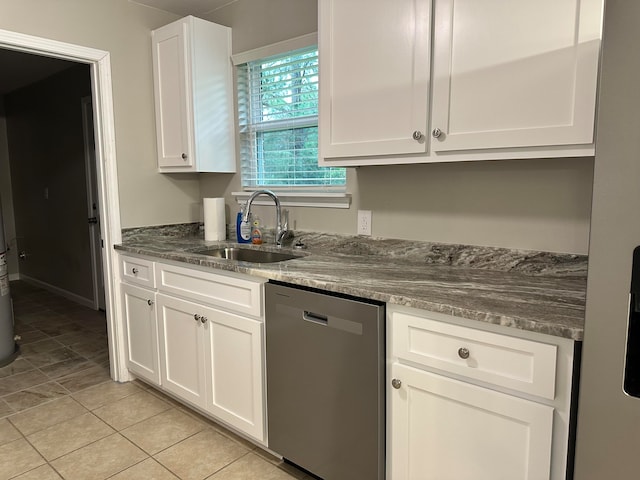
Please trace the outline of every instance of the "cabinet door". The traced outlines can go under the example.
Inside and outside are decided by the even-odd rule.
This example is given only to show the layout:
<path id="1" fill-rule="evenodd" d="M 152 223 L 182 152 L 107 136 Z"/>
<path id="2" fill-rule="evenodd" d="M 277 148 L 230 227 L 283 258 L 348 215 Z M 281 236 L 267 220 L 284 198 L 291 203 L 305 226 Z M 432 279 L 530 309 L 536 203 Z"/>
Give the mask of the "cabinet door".
<path id="1" fill-rule="evenodd" d="M 162 386 L 182 399 L 200 407 L 205 408 L 205 393 L 206 369 L 203 332 L 206 327 L 202 320 L 202 316 L 206 317 L 208 313 L 205 308 L 194 303 L 168 296 L 157 294 L 157 304 L 160 342 L 161 374 Z"/>
<path id="2" fill-rule="evenodd" d="M 473 0 L 435 0 L 432 120 L 431 129 L 439 128 L 442 132 L 436 139 L 432 130 L 431 149 L 434 153 L 459 150 L 591 144 L 594 139 L 594 120 L 603 0 L 488 0 L 480 2 Z"/>
<path id="3" fill-rule="evenodd" d="M 260 441 L 265 441 L 263 381 L 263 326 L 261 322 L 218 310 L 214 310 L 209 313 L 206 332 L 207 364 L 211 374 L 207 376 L 207 410 L 215 416 Z"/>
<path id="4" fill-rule="evenodd" d="M 160 385 L 159 361 L 158 352 L 158 337 L 155 306 L 155 293 L 150 290 L 125 284 L 121 284 L 121 290 L 124 322 L 125 321 L 127 368 L 134 374 L 151 382 L 156 385 Z"/>
<path id="5" fill-rule="evenodd" d="M 399 389 L 389 387 L 390 417 L 389 469 L 391 478 L 398 480 L 517 480 L 549 479 L 550 471 L 553 408 L 402 365 L 392 364 L 390 378 L 402 381 Z"/>
<path id="6" fill-rule="evenodd" d="M 320 89 L 319 112 L 320 164 L 324 158 L 412 153 L 425 153 L 427 143 L 424 138 L 413 139 L 414 132 L 426 132 L 427 127 L 430 37 L 430 0 L 406 0 L 384 1 L 358 0 L 319 0 L 319 31 Z"/>
<path id="7" fill-rule="evenodd" d="M 188 57 L 189 46 L 188 25 L 183 22 L 176 22 L 154 31 L 152 37 L 154 82 L 158 162 L 159 167 L 183 167 L 187 169 L 193 167 L 193 156 L 190 147 L 189 140 L 192 130 L 190 104 L 190 89 Z"/>

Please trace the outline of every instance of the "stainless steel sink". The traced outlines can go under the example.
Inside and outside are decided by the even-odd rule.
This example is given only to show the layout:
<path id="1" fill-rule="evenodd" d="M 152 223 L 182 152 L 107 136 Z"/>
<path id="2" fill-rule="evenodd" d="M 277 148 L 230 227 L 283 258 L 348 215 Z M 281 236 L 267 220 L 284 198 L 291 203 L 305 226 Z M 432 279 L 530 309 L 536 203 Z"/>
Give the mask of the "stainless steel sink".
<path id="1" fill-rule="evenodd" d="M 256 263 L 274 263 L 299 258 L 300 256 L 286 253 L 234 247 L 219 247 L 215 248 L 197 251 L 193 253 L 219 258 Z"/>

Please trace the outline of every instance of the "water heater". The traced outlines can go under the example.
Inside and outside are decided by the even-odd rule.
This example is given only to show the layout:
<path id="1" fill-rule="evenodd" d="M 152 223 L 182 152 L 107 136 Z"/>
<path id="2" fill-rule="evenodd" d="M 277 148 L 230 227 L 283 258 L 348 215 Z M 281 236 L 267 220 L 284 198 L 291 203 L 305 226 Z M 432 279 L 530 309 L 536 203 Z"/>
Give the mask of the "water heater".
<path id="1" fill-rule="evenodd" d="M 4 366 L 12 362 L 17 355 L 18 349 L 14 337 L 14 325 L 9 284 L 9 280 L 5 236 L 1 202 L 0 204 L 0 367 Z"/>

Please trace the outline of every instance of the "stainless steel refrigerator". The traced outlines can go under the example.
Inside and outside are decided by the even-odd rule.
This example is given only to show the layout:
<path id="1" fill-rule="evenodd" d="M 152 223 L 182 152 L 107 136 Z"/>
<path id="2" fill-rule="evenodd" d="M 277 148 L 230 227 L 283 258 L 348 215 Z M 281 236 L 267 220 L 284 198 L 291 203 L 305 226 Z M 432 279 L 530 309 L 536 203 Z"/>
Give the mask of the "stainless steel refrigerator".
<path id="1" fill-rule="evenodd" d="M 632 276 L 634 251 L 640 244 L 640 0 L 606 0 L 599 98 L 590 242 L 586 316 L 578 407 L 578 419 L 576 437 L 575 480 L 630 479 L 640 478 L 640 389 L 636 387 L 639 372 L 640 340 L 637 336 L 640 319 L 640 283 L 640 254 L 636 253 L 635 275 Z"/>

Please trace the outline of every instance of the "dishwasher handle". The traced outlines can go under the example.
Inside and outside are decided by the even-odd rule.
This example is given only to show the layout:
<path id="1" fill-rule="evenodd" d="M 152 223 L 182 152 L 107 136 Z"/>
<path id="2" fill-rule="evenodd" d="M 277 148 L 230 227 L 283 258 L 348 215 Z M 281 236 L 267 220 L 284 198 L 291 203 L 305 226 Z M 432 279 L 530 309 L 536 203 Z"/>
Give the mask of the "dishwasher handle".
<path id="1" fill-rule="evenodd" d="M 319 314 L 309 311 L 304 310 L 303 313 L 302 318 L 306 321 L 323 325 L 328 325 L 328 316 Z"/>

